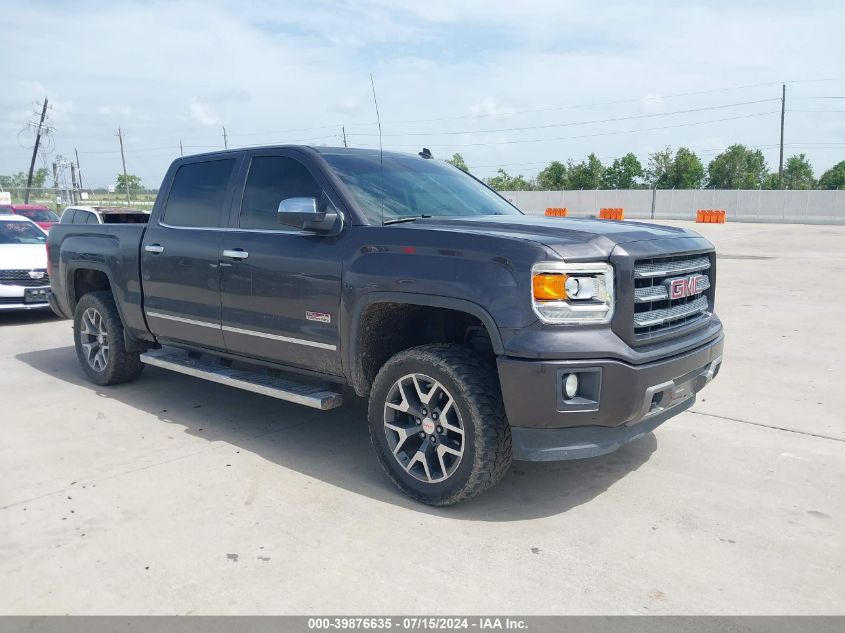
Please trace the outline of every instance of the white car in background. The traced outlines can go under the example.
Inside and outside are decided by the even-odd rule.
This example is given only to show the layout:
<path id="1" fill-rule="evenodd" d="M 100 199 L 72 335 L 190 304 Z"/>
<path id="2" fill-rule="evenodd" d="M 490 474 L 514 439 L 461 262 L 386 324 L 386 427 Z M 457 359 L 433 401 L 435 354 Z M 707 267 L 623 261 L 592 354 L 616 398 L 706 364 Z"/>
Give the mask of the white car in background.
<path id="1" fill-rule="evenodd" d="M 0 310 L 20 310 L 48 308 L 47 295 L 50 289 L 50 281 L 47 273 L 46 232 L 30 220 L 22 216 L 12 215 L 0 215 Z"/>

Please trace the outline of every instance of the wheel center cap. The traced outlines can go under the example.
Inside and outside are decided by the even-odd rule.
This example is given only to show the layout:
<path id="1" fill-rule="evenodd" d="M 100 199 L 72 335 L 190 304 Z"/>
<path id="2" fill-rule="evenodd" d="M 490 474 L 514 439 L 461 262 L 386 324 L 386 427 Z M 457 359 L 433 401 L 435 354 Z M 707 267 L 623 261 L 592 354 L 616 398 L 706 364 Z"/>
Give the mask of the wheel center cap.
<path id="1" fill-rule="evenodd" d="M 435 430 L 435 425 L 433 421 L 426 417 L 423 421 L 421 426 L 423 431 L 427 434 L 432 434 Z"/>

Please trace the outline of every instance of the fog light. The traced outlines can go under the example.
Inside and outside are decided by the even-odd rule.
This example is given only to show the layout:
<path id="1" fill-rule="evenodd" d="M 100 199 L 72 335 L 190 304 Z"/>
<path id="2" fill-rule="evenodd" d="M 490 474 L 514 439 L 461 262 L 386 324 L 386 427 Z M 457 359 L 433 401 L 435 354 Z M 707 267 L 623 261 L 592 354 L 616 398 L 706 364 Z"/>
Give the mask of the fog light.
<path id="1" fill-rule="evenodd" d="M 565 379 L 564 388 L 565 395 L 567 399 L 571 399 L 575 397 L 578 391 L 579 384 L 579 380 L 577 374 L 568 374 Z"/>

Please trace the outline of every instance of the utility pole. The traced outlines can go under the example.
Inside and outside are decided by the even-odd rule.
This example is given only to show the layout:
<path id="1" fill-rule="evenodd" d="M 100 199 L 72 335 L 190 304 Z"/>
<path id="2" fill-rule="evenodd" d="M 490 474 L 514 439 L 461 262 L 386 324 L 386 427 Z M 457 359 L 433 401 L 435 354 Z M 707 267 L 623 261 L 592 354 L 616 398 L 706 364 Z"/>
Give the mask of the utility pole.
<path id="1" fill-rule="evenodd" d="M 784 145 L 784 133 L 785 111 L 785 105 L 786 85 L 782 84 L 782 107 L 781 112 L 780 135 L 779 173 L 779 189 L 783 189 L 783 167 Z"/>
<path id="2" fill-rule="evenodd" d="M 75 205 L 77 202 L 77 193 L 78 189 L 77 182 L 77 165 L 71 161 L 70 165 L 71 175 L 71 202 Z"/>
<path id="3" fill-rule="evenodd" d="M 345 148 L 348 147 L 347 143 L 347 139 L 345 130 L 345 126 L 342 126 L 343 140 L 344 146 Z"/>
<path id="4" fill-rule="evenodd" d="M 61 199 L 59 195 L 59 184 L 58 169 L 58 165 L 55 160 L 52 164 L 54 185 L 55 199 L 55 203 L 56 211 L 58 212 L 60 208 L 60 203 Z"/>
<path id="5" fill-rule="evenodd" d="M 222 127 L 223 132 L 224 148 L 224 149 L 228 149 L 227 135 L 225 126 Z"/>
<path id="6" fill-rule="evenodd" d="M 131 205 L 129 189 L 129 185 L 125 162 L 124 148 L 122 135 L 122 131 L 119 127 L 117 136 L 119 137 L 124 179 L 124 185 L 126 193 L 127 205 Z"/>
<path id="7" fill-rule="evenodd" d="M 82 184 L 81 167 L 78 156 L 78 151 L 75 147 L 75 151 L 77 170 L 77 175 L 78 185 L 80 193 L 80 200 L 81 198 Z"/>
<path id="8" fill-rule="evenodd" d="M 48 105 L 48 101 L 45 96 L 36 136 L 28 175 L 27 186 L 25 194 L 25 203 L 29 203 L 31 185 L 32 183 L 34 168 L 44 122 Z"/>
<path id="9" fill-rule="evenodd" d="M 183 149 L 182 141 L 181 138 L 179 142 L 180 144 L 180 156 L 184 156 Z"/>

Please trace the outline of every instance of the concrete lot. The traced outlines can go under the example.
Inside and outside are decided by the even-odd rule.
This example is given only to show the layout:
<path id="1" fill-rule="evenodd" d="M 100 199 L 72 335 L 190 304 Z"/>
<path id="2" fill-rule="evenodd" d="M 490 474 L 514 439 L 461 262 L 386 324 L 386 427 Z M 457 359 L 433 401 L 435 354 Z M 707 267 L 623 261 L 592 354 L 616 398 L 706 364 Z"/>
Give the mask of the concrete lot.
<path id="1" fill-rule="evenodd" d="M 44 315 L 0 315 L 0 427 L 0 614 L 470 613 L 579 614 L 598 613 L 843 614 L 845 603 L 845 227 L 727 224 L 696 227 L 716 243 L 720 254 L 717 308 L 729 331 L 724 369 L 693 409 L 612 455 L 587 461 L 553 464 L 516 464 L 498 488 L 473 501 L 451 509 L 431 509 L 406 500 L 382 474 L 367 440 L 364 406 L 359 402 L 325 414 L 148 367 L 137 383 L 101 389 L 85 381 L 73 352 L 70 323 Z"/>

